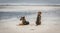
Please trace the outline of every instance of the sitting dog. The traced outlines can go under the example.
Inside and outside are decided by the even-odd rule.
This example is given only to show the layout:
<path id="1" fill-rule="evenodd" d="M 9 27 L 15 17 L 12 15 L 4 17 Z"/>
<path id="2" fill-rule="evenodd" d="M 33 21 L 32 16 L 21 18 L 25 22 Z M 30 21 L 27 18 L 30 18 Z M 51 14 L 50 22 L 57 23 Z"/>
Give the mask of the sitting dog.
<path id="1" fill-rule="evenodd" d="M 38 12 L 36 23 L 36 25 L 41 25 L 41 12 Z"/>
<path id="2" fill-rule="evenodd" d="M 30 22 L 26 21 L 25 17 L 21 17 L 20 20 L 21 22 L 22 20 L 22 24 L 19 25 L 28 25 L 29 23 Z"/>

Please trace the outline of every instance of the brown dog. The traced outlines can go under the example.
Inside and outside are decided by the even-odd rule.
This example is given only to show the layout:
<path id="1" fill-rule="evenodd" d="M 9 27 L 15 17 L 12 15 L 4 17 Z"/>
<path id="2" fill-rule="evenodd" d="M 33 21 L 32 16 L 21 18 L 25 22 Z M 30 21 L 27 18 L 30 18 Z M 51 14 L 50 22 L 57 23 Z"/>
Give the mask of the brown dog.
<path id="1" fill-rule="evenodd" d="M 41 25 L 41 12 L 38 12 L 36 23 L 36 25 Z"/>
<path id="2" fill-rule="evenodd" d="M 19 25 L 28 25 L 29 24 L 28 20 L 27 22 L 24 16 L 23 17 L 22 16 L 20 20 L 22 21 L 22 24 Z"/>

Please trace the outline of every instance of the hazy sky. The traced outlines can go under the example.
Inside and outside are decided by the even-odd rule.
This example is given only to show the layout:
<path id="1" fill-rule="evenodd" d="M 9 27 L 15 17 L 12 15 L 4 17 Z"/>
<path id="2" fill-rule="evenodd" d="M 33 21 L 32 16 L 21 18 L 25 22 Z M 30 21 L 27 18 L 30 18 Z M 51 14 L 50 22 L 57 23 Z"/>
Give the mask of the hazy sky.
<path id="1" fill-rule="evenodd" d="M 0 4 L 3 3 L 13 3 L 24 4 L 39 4 L 37 5 L 44 4 L 60 4 L 60 0 L 0 0 Z"/>

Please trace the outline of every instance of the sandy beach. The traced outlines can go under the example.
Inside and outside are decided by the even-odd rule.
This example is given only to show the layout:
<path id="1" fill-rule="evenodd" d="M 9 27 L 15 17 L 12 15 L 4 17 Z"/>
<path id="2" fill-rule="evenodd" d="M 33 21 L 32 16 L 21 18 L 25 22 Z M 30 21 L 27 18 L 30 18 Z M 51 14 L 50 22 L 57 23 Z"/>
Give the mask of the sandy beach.
<path id="1" fill-rule="evenodd" d="M 36 17 L 37 13 L 29 15 L 26 15 L 27 22 L 28 21 L 31 23 L 29 25 L 25 25 L 21 26 L 17 25 L 21 22 L 19 19 L 20 18 L 15 17 L 7 19 L 3 19 L 1 20 L 0 18 L 0 33 L 60 33 L 60 7 L 59 9 L 55 8 L 53 9 L 55 10 L 51 10 L 49 11 L 48 9 L 45 13 L 43 10 L 42 14 L 42 18 L 41 23 L 43 24 L 36 26 L 35 21 L 36 21 Z M 0 15 L 1 15 L 1 14 L 0 13 Z M 1 18 L 2 18 L 2 17 L 1 16 Z"/>

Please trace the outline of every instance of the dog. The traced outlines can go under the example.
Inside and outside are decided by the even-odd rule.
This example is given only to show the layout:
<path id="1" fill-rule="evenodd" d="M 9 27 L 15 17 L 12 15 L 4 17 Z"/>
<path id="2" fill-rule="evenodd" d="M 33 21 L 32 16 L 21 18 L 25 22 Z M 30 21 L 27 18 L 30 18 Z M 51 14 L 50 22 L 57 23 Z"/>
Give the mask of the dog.
<path id="1" fill-rule="evenodd" d="M 24 16 L 20 18 L 20 21 L 22 21 L 22 24 L 19 25 L 29 25 L 29 23 L 30 22 L 26 21 L 25 16 Z"/>
<path id="2" fill-rule="evenodd" d="M 41 12 L 38 12 L 36 23 L 36 25 L 41 25 Z"/>

